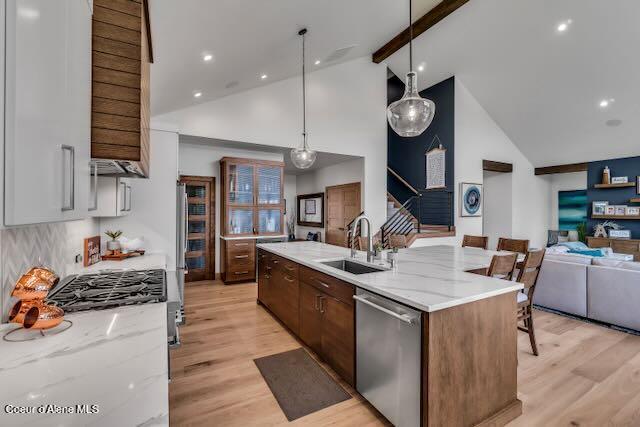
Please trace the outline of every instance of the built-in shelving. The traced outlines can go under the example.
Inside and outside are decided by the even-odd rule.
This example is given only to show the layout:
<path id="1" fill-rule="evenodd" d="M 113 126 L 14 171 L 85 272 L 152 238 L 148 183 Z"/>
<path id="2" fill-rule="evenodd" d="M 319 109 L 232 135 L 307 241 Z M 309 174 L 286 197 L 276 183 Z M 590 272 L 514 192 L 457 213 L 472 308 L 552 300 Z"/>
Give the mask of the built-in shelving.
<path id="1" fill-rule="evenodd" d="M 602 189 L 625 188 L 633 187 L 637 186 L 635 182 L 630 182 L 628 183 L 608 184 L 595 184 L 593 188 Z"/>
<path id="2" fill-rule="evenodd" d="M 636 198 L 633 198 L 628 201 L 631 203 L 640 203 L 640 197 Z"/>
<path id="3" fill-rule="evenodd" d="M 609 219 L 628 220 L 640 220 L 640 215 L 635 216 L 629 215 L 592 215 L 591 218 L 594 219 Z"/>

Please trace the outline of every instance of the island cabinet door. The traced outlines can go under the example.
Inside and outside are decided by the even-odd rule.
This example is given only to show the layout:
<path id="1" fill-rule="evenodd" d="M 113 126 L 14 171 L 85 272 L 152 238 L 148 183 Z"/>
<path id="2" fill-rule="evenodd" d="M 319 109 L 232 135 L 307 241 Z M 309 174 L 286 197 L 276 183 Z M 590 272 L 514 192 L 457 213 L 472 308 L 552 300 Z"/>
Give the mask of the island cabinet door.
<path id="1" fill-rule="evenodd" d="M 266 252 L 262 250 L 259 250 L 258 255 L 258 300 L 263 304 L 268 307 L 270 306 L 270 300 L 271 288 L 270 284 L 271 278 L 271 267 L 269 264 L 269 260 L 270 258 Z"/>
<path id="2" fill-rule="evenodd" d="M 320 300 L 324 294 L 308 284 L 300 282 L 300 317 L 299 336 L 305 344 L 307 344 L 316 354 L 321 355 L 322 348 L 321 346 L 322 342 L 321 338 L 322 330 L 322 316 L 320 310 Z"/>
<path id="3" fill-rule="evenodd" d="M 326 295 L 321 297 L 320 302 L 320 308 L 323 320 L 322 325 L 321 345 L 322 347 L 321 355 L 334 370 L 348 383 L 353 386 L 355 383 L 355 354 L 354 349 L 355 345 L 354 312 L 354 307 L 331 296 Z"/>

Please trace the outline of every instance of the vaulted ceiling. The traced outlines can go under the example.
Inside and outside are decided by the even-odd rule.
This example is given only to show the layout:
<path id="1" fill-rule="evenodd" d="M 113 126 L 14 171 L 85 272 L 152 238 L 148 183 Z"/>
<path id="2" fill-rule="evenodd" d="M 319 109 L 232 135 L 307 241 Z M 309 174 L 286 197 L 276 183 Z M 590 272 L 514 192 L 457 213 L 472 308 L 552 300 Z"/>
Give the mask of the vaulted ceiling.
<path id="1" fill-rule="evenodd" d="M 155 62 L 152 67 L 152 114 L 157 115 L 298 75 L 301 71 L 301 41 L 296 32 L 303 27 L 307 27 L 307 65 L 309 70 L 337 64 L 355 58 L 369 55 L 398 33 L 408 22 L 408 1 L 402 0 L 166 0 L 151 0 L 150 11 Z M 414 0 L 413 17 L 420 17 L 442 0 Z M 212 55 L 212 60 L 204 62 L 203 55 Z M 198 91 L 202 96 L 193 98 Z"/>
<path id="2" fill-rule="evenodd" d="M 414 64 L 423 64 L 425 70 L 419 73 L 419 85 L 421 90 L 453 75 L 457 76 L 491 116 L 535 166 L 541 166 L 640 155 L 640 38 L 640 1 L 634 0 L 470 0 L 467 4 L 414 40 Z M 397 76 L 404 76 L 408 68 L 408 50 L 406 46 L 386 60 L 390 68 Z"/>

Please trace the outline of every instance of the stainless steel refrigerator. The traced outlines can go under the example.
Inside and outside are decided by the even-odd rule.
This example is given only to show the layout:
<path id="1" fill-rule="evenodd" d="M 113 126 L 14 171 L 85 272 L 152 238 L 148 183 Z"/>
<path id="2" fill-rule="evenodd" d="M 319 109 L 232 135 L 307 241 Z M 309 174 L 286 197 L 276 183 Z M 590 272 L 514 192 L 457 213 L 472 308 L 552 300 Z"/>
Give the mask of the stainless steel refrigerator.
<path id="1" fill-rule="evenodd" d="M 187 272 L 186 258 L 188 231 L 188 201 L 187 197 L 186 184 L 177 182 L 177 216 L 177 227 L 176 246 L 177 250 L 176 257 L 176 267 L 179 284 L 178 282 L 181 304 L 179 316 L 180 316 L 179 323 L 181 324 L 185 323 L 184 308 L 184 285 Z"/>

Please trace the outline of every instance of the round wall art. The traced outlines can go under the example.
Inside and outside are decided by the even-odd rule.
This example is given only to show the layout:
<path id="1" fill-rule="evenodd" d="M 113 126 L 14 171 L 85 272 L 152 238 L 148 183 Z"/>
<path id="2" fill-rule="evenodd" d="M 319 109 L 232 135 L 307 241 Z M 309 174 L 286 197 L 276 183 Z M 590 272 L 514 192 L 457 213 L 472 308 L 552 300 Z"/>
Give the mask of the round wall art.
<path id="1" fill-rule="evenodd" d="M 482 205 L 483 201 L 482 184 L 465 183 L 461 183 L 460 195 L 461 199 L 460 208 L 460 215 L 464 217 L 478 217 L 482 216 Z"/>

